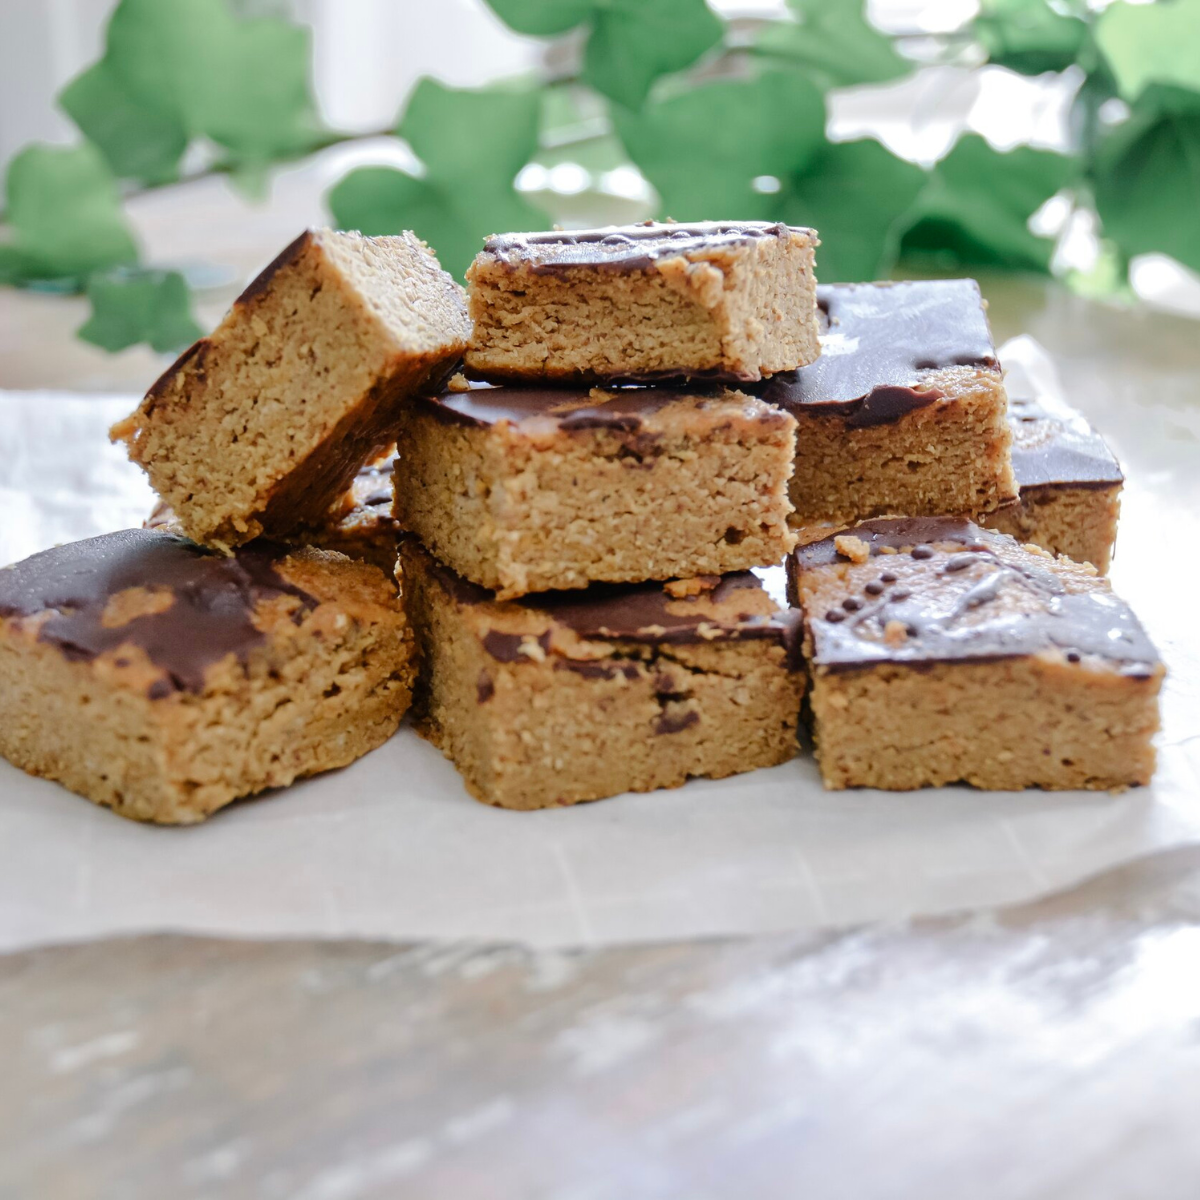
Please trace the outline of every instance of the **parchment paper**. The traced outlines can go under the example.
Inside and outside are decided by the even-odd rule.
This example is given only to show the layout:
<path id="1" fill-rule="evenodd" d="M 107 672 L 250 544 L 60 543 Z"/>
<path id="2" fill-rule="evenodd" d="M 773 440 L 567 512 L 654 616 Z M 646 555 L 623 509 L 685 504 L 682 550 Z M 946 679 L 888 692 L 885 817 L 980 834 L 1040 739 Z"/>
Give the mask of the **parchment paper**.
<path id="1" fill-rule="evenodd" d="M 351 767 L 230 808 L 198 828 L 168 829 L 138 826 L 0 762 L 0 949 L 126 932 L 176 930 L 243 936 L 295 935 L 518 940 L 546 946 L 752 933 L 926 914 L 1028 900 L 1140 855 L 1200 840 L 1198 643 L 1187 601 L 1190 564 L 1164 550 L 1162 512 L 1172 511 L 1172 534 L 1197 546 L 1196 482 L 1166 450 L 1170 429 L 1129 424 L 1114 417 L 1135 459 L 1157 463 L 1127 486 L 1115 585 L 1133 602 L 1173 669 L 1166 693 L 1160 769 L 1153 786 L 1124 794 L 998 794 L 955 788 L 894 795 L 869 791 L 826 793 L 810 758 L 719 782 L 693 781 L 682 789 L 527 815 L 490 809 L 468 798 L 450 764 L 406 726 L 383 748 Z M 107 424 L 130 410 L 133 399 L 0 392 L 0 563 L 63 541 L 140 523 L 153 501 L 143 478 L 105 438 Z M 1036 380 L 1042 395 L 1058 391 L 1048 358 L 1027 338 L 1002 348 L 1012 386 Z"/>

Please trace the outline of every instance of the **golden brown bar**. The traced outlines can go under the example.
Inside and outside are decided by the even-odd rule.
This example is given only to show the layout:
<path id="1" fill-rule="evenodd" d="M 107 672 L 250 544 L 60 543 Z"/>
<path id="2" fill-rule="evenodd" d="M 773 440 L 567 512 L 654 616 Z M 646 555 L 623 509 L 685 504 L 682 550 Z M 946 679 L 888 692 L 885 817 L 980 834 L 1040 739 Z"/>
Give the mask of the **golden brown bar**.
<path id="1" fill-rule="evenodd" d="M 873 520 L 796 550 L 789 560 L 790 597 L 804 615 L 804 653 L 810 669 L 809 709 L 817 757 L 827 788 L 862 786 L 903 790 L 962 781 L 983 788 L 1115 789 L 1149 782 L 1154 769 L 1153 735 L 1158 727 L 1157 698 L 1165 670 L 1136 617 L 1091 566 L 1060 558 L 959 518 Z"/>
<path id="2" fill-rule="evenodd" d="M 409 705 L 414 672 L 412 639 L 393 587 L 378 569 L 333 553 L 258 545 L 226 558 L 166 532 L 128 530 L 58 547 L 0 571 L 0 754 L 22 769 L 53 780 L 129 818 L 165 823 L 194 823 L 240 797 L 352 762 L 390 737 Z"/>

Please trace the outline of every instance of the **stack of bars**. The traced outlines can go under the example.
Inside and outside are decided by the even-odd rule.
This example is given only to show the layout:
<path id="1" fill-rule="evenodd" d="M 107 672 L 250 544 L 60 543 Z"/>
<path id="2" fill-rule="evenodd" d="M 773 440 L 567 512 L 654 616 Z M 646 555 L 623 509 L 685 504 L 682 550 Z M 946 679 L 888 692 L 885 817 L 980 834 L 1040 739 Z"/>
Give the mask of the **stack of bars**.
<path id="1" fill-rule="evenodd" d="M 0 754 L 128 816 L 194 822 L 234 799 L 351 761 L 391 736 L 411 704 L 415 727 L 453 761 L 477 799 L 517 810 L 563 805 L 777 765 L 797 755 L 804 721 L 826 786 L 905 789 L 963 781 L 986 788 L 1121 788 L 1150 780 L 1162 665 L 1139 623 L 1107 585 L 1122 477 L 1112 453 L 1080 417 L 1045 397 L 1007 397 L 978 286 L 968 280 L 816 286 L 814 230 L 754 222 L 645 225 L 492 237 L 470 267 L 466 294 L 411 234 L 385 239 L 315 230 L 300 237 L 243 294 L 217 330 L 181 356 L 115 431 L 162 498 L 146 527 L 60 547 L 0 573 Z"/>

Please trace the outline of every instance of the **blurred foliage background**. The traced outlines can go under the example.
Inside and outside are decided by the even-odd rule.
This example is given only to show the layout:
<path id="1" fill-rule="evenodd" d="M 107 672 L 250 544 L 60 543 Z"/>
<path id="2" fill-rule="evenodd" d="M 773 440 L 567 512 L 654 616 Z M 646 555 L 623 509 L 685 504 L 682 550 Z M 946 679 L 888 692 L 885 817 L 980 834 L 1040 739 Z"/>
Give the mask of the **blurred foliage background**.
<path id="1" fill-rule="evenodd" d="M 326 195 L 331 221 L 375 235 L 413 227 L 459 276 L 489 232 L 572 223 L 576 207 L 545 180 L 567 163 L 585 180 L 623 170 L 653 187 L 657 215 L 677 219 L 762 219 L 814 225 L 822 234 L 819 275 L 829 281 L 880 278 L 899 267 L 937 271 L 985 268 L 1063 274 L 1070 285 L 1102 295 L 1122 295 L 1133 258 L 1156 252 L 1200 272 L 1200 1 L 985 0 L 961 27 L 934 35 L 881 30 L 868 21 L 861 0 L 789 0 L 786 20 L 724 21 L 701 0 L 486 0 L 511 30 L 546 41 L 543 71 L 472 90 L 421 79 L 387 134 L 411 150 L 411 167 L 363 166 L 350 170 Z M 220 173 L 251 198 L 265 194 L 272 169 L 367 135 L 329 128 L 312 97 L 310 31 L 280 15 L 249 15 L 232 0 L 121 0 L 108 23 L 104 55 L 67 85 L 58 101 L 81 135 L 74 146 L 29 144 L 8 164 L 0 238 L 0 284 L 87 293 L 93 311 L 78 335 L 112 352 L 142 341 L 163 352 L 199 336 L 184 276 L 143 263 L 122 206 L 130 196 Z M 927 65 L 943 63 L 1061 77 L 1072 88 L 1068 143 L 1053 149 L 1020 144 L 1003 150 L 968 131 L 931 164 L 909 161 L 872 136 L 831 137 L 830 104 L 847 89 L 887 89 Z M 1088 272 L 1069 271 L 1055 249 L 1081 221 L 1100 241 Z"/>

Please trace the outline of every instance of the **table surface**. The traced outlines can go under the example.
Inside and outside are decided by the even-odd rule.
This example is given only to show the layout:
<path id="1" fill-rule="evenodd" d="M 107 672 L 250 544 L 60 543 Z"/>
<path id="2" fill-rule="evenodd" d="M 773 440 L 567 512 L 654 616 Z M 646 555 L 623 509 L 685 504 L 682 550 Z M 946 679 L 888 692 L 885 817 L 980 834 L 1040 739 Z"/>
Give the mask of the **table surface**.
<path id="1" fill-rule="evenodd" d="M 312 942 L 251 943 L 160 936 L 41 949 L 0 959 L 0 1198 L 273 1197 L 309 1200 L 396 1196 L 576 1200 L 755 1197 L 1185 1198 L 1200 1192 L 1200 849 L 1174 852 L 1117 870 L 1066 895 L 1000 913 L 838 933 L 564 953 L 493 947 Z M 1167 421 L 1181 462 L 1200 466 L 1200 323 L 1160 313 L 1096 305 L 1037 280 L 982 278 L 998 341 L 1028 331 L 1052 351 L 1070 401 L 1113 422 Z M 280 181 L 270 207 L 230 221 L 232 199 L 206 186 L 135 205 L 137 226 L 154 261 L 171 253 L 228 266 L 230 284 L 203 297 L 199 315 L 210 324 L 242 279 L 305 223 L 320 222 L 319 177 Z M 142 348 L 110 357 L 72 340 L 82 302 L 0 290 L 0 387 L 141 390 L 162 364 Z"/>

